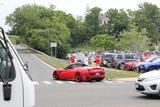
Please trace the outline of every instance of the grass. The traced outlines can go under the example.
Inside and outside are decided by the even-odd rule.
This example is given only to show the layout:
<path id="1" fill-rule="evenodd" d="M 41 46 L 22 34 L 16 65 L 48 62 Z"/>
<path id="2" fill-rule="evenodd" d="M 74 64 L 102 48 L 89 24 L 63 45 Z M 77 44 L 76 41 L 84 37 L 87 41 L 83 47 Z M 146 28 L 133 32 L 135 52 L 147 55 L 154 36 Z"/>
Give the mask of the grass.
<path id="1" fill-rule="evenodd" d="M 111 70 L 106 70 L 106 78 L 109 79 L 122 78 L 132 78 L 137 77 L 142 73 L 139 73 L 131 71 L 124 71 L 118 70 L 120 71 L 116 70 L 117 71 Z"/>
<path id="2" fill-rule="evenodd" d="M 67 66 L 68 66 L 68 64 L 63 62 L 56 61 L 49 58 L 48 57 L 38 53 L 34 53 L 35 55 L 45 62 L 51 65 L 52 66 L 56 67 L 57 68 L 63 68 Z"/>
<path id="3" fill-rule="evenodd" d="M 16 35 L 8 35 L 9 38 L 13 45 L 14 44 L 15 46 L 16 43 L 20 43 L 21 41 L 20 37 Z"/>

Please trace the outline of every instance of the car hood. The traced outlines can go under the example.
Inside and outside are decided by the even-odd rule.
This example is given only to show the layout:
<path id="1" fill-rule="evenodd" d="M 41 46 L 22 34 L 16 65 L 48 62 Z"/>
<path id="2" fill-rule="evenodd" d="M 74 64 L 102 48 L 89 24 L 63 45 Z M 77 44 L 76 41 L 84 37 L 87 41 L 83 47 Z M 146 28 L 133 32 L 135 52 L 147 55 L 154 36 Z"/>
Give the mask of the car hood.
<path id="1" fill-rule="evenodd" d="M 130 61 L 125 63 L 126 64 L 135 64 L 141 61 Z"/>
<path id="2" fill-rule="evenodd" d="M 139 78 L 160 78 L 160 70 L 154 70 L 143 74 L 141 74 Z"/>
<path id="3" fill-rule="evenodd" d="M 137 63 L 138 66 L 141 65 L 147 64 L 149 62 L 141 62 Z"/>

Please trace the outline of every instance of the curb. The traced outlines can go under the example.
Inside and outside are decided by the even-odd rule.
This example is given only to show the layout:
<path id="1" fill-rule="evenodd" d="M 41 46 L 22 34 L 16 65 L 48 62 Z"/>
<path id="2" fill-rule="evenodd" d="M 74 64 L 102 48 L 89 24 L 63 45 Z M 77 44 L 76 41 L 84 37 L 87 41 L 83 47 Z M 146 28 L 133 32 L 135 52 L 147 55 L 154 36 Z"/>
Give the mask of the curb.
<path id="1" fill-rule="evenodd" d="M 131 82 L 136 81 L 138 77 L 136 78 L 120 78 L 112 79 L 110 80 L 117 81 L 126 81 Z"/>

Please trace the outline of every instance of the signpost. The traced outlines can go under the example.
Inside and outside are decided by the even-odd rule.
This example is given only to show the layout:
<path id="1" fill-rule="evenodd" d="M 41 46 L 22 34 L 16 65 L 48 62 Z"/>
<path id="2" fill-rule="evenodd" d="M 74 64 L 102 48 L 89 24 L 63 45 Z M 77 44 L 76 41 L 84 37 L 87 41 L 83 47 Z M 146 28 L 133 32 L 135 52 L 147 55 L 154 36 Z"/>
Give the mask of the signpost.
<path id="1" fill-rule="evenodd" d="M 51 56 L 53 56 L 52 49 L 54 46 L 55 50 L 55 57 L 57 57 L 57 55 L 56 48 L 57 50 L 56 46 L 57 48 L 57 43 L 52 43 L 50 44 L 51 46 Z"/>

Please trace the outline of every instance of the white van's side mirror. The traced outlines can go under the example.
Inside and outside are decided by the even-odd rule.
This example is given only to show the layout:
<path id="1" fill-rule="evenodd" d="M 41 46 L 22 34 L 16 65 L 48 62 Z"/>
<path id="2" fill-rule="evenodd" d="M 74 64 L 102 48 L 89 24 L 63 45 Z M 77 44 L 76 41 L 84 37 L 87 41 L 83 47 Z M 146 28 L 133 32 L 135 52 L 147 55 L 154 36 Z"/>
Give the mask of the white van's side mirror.
<path id="1" fill-rule="evenodd" d="M 26 63 L 24 65 L 24 69 L 25 71 L 29 71 L 28 62 L 26 60 Z"/>
<path id="2" fill-rule="evenodd" d="M 5 101 L 10 101 L 11 97 L 11 89 L 12 85 L 7 83 L 5 84 L 3 84 L 3 96 Z"/>

